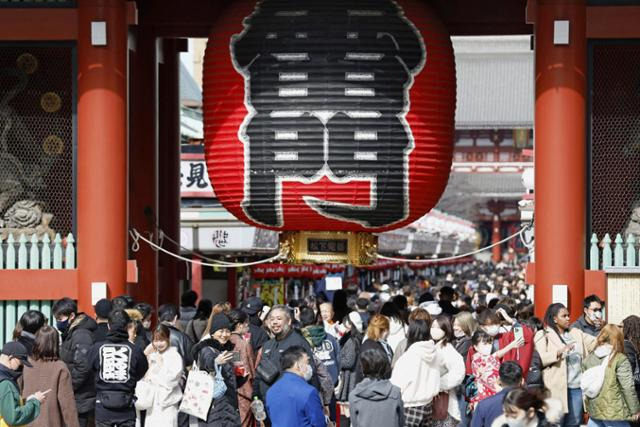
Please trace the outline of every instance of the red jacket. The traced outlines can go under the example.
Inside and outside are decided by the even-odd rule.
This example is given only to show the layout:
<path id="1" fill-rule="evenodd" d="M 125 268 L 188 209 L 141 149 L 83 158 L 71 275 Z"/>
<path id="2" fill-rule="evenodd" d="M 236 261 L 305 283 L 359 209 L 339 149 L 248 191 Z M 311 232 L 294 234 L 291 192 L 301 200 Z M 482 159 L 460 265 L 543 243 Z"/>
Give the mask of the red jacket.
<path id="1" fill-rule="evenodd" d="M 528 372 L 534 352 L 534 332 L 526 326 L 522 325 L 523 331 L 523 335 L 525 343 L 522 347 L 510 351 L 505 354 L 501 360 L 502 363 L 509 360 L 516 361 L 521 367 L 523 371 L 523 378 L 527 377 Z M 501 349 L 505 347 L 515 339 L 513 331 L 497 335 L 498 343 L 498 348 Z M 466 362 L 466 375 L 472 375 L 471 363 L 473 356 L 476 352 L 474 346 L 470 346 Z"/>

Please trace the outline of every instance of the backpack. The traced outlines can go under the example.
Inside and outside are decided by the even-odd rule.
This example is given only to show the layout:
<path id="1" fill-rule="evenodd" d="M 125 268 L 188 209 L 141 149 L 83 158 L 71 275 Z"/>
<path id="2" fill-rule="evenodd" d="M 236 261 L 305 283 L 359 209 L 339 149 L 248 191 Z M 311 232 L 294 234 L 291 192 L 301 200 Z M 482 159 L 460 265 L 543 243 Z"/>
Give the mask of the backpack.
<path id="1" fill-rule="evenodd" d="M 604 383 L 606 370 L 611 355 L 608 355 L 601 364 L 588 369 L 581 374 L 580 386 L 584 395 L 592 399 L 598 396 Z"/>

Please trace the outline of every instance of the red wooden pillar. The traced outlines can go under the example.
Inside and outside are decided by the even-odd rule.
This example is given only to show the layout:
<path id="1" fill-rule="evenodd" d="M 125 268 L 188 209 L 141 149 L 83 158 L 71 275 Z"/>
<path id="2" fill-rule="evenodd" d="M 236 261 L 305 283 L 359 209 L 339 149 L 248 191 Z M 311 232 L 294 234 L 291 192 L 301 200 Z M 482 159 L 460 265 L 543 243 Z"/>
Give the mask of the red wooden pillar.
<path id="1" fill-rule="evenodd" d="M 140 25 L 136 28 L 134 49 L 131 55 L 130 78 L 130 105 L 129 178 L 129 211 L 130 225 L 146 237 L 157 242 L 156 224 L 158 216 L 158 157 L 157 100 L 158 71 L 156 49 L 156 38 L 152 27 Z M 139 250 L 130 254 L 138 263 L 138 283 L 129 284 L 129 293 L 138 301 L 143 301 L 158 307 L 158 253 L 147 244 L 141 244 Z"/>
<path id="2" fill-rule="evenodd" d="M 569 306 L 573 320 L 581 314 L 584 295 L 584 276 L 586 241 L 586 137 L 585 133 L 587 73 L 586 18 L 585 0 L 538 0 L 535 9 L 536 102 L 535 107 L 535 234 L 536 256 L 535 309 L 537 316 L 542 316 L 552 301 L 552 285 L 569 285 Z M 568 44 L 554 44 L 554 21 L 569 21 L 569 35 Z"/>
<path id="3" fill-rule="evenodd" d="M 227 274 L 227 299 L 232 306 L 235 307 L 237 300 L 237 271 L 236 267 L 226 268 Z"/>
<path id="4" fill-rule="evenodd" d="M 190 264 L 191 266 L 191 289 L 197 293 L 200 298 L 203 298 L 202 288 L 203 286 L 202 265 L 198 262 L 194 262 Z M 192 261 L 200 261 L 200 258 L 195 255 L 192 255 Z"/>
<path id="5" fill-rule="evenodd" d="M 160 170 L 159 219 L 160 226 L 165 233 L 177 242 L 180 237 L 180 111 L 179 86 L 179 52 L 184 47 L 186 40 L 180 39 L 164 39 L 163 44 L 163 54 L 159 77 L 159 98 L 160 132 L 159 137 L 160 153 L 159 172 Z M 180 295 L 178 260 L 165 254 L 161 254 L 159 258 L 161 269 L 159 288 L 159 304 L 170 303 L 178 304 Z M 175 254 L 180 252 L 180 247 L 165 239 L 164 247 Z"/>
<path id="6" fill-rule="evenodd" d="M 109 297 L 124 293 L 126 288 L 127 230 L 127 22 L 124 0 L 83 0 L 78 3 L 78 36 L 77 45 L 78 85 L 77 121 L 78 130 L 77 165 L 77 205 L 78 301 L 80 310 L 91 312 L 91 282 L 107 282 Z M 91 22 L 106 22 L 106 46 L 92 45 Z"/>
<path id="7" fill-rule="evenodd" d="M 492 244 L 497 244 L 501 239 L 501 232 L 500 234 L 501 226 L 501 222 L 499 214 L 493 214 L 492 231 Z M 500 262 L 502 258 L 502 250 L 501 245 L 497 245 L 492 248 L 492 261 L 496 262 Z"/>

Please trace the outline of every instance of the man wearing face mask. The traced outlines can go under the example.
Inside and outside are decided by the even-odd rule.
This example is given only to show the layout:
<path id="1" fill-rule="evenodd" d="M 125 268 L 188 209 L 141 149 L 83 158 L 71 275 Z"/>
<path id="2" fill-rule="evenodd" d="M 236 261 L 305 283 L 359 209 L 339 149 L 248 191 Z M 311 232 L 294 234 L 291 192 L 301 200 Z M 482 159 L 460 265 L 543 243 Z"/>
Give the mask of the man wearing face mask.
<path id="1" fill-rule="evenodd" d="M 283 369 L 281 365 L 282 354 L 288 349 L 292 347 L 300 347 L 304 349 L 309 357 L 313 362 L 313 353 L 309 344 L 305 338 L 297 331 L 292 328 L 291 324 L 292 320 L 290 311 L 285 305 L 275 305 L 271 310 L 265 322 L 274 336 L 264 344 L 260 353 L 257 359 L 256 380 L 254 382 L 254 395 L 262 399 L 266 395 L 267 391 L 277 378 L 277 376 Z M 311 382 L 316 389 L 320 391 L 320 384 L 314 369 Z"/>
<path id="2" fill-rule="evenodd" d="M 279 380 L 268 390 L 266 400 L 266 408 L 273 426 L 300 426 L 323 427 L 327 425 L 320 396 L 317 390 L 308 383 L 314 373 L 306 350 L 299 346 L 293 346 L 284 351 L 280 356 L 283 373 Z"/>
<path id="3" fill-rule="evenodd" d="M 31 364 L 28 361 L 26 348 L 21 344 L 17 342 L 9 342 L 4 345 L 0 357 L 0 424 L 14 426 L 28 424 L 32 422 L 39 416 L 41 403 L 45 400 L 45 394 L 39 391 L 28 397 L 24 405 L 21 404 L 19 389 L 17 382 L 18 378 L 22 375 L 22 370 L 23 364 L 31 368 Z"/>
<path id="4" fill-rule="evenodd" d="M 605 323 L 603 319 L 603 306 L 604 302 L 596 295 L 591 295 L 586 297 L 583 304 L 583 314 L 571 327 L 576 328 L 583 332 L 592 336 L 597 337 L 601 329 Z"/>
<path id="5" fill-rule="evenodd" d="M 69 298 L 63 298 L 54 303 L 52 311 L 56 321 L 56 328 L 61 332 L 62 342 L 60 349 L 60 359 L 64 361 L 70 371 L 80 426 L 84 427 L 91 424 L 93 417 L 96 393 L 94 380 L 88 358 L 89 352 L 95 341 L 96 322 L 88 315 L 77 312 L 77 304 Z"/>

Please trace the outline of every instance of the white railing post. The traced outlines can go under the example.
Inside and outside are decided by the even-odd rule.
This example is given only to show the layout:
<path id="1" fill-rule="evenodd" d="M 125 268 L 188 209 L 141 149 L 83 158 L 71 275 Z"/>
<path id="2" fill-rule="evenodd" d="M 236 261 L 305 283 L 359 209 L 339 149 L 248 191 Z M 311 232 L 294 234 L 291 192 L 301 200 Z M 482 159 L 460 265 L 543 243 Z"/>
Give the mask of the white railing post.
<path id="1" fill-rule="evenodd" d="M 603 244 L 603 270 L 612 266 L 612 255 L 611 240 L 610 236 L 607 232 L 602 242 Z"/>
<path id="2" fill-rule="evenodd" d="M 40 268 L 39 257 L 40 253 L 39 255 L 38 240 L 36 234 L 33 234 L 31 238 L 30 256 L 29 265 L 29 269 L 35 270 Z"/>
<path id="3" fill-rule="evenodd" d="M 615 239 L 614 258 L 614 266 L 617 267 L 624 267 L 624 251 L 622 243 L 623 243 L 623 240 L 620 234 L 617 234 Z"/>
<path id="4" fill-rule="evenodd" d="M 51 269 L 51 251 L 50 244 L 51 242 L 48 234 L 44 234 L 42 241 L 42 248 L 41 265 L 41 269 Z"/>
<path id="5" fill-rule="evenodd" d="M 633 234 L 629 234 L 627 237 L 626 266 L 629 267 L 636 267 L 636 258 L 635 237 Z"/>
<path id="6" fill-rule="evenodd" d="M 598 240 L 597 236 L 594 232 L 591 237 L 590 260 L 590 270 L 599 270 L 599 255 Z"/>
<path id="7" fill-rule="evenodd" d="M 59 233 L 56 233 L 54 240 L 53 263 L 53 269 L 62 269 L 62 247 L 61 243 L 62 241 L 61 237 Z"/>
<path id="8" fill-rule="evenodd" d="M 65 261 L 65 269 L 75 269 L 75 250 L 74 243 L 75 241 L 72 234 L 69 233 L 66 240 Z"/>
<path id="9" fill-rule="evenodd" d="M 19 238 L 18 257 L 18 269 L 26 269 L 27 267 L 27 251 L 26 244 L 27 240 L 25 235 L 21 234 Z"/>

